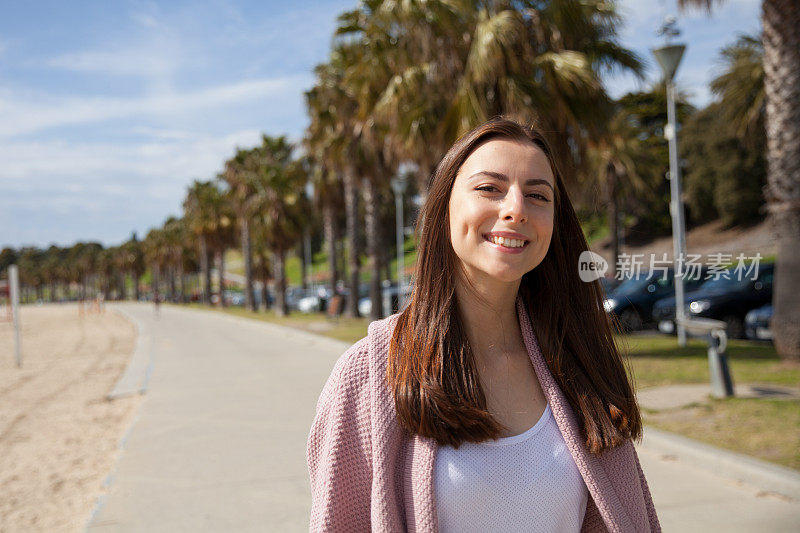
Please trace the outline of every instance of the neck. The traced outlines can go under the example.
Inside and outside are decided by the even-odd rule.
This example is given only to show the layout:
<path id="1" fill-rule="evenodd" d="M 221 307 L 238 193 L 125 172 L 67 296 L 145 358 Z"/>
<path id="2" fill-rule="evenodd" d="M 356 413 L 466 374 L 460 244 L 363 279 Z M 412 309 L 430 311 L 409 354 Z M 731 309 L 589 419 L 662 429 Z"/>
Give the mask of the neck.
<path id="1" fill-rule="evenodd" d="M 518 348 L 522 339 L 516 307 L 516 300 L 519 287 L 519 280 L 512 283 L 501 283 L 489 285 L 482 284 L 471 286 L 460 280 L 456 284 L 456 294 L 459 310 L 469 342 L 476 357 L 492 356 L 501 353 L 506 353 Z"/>

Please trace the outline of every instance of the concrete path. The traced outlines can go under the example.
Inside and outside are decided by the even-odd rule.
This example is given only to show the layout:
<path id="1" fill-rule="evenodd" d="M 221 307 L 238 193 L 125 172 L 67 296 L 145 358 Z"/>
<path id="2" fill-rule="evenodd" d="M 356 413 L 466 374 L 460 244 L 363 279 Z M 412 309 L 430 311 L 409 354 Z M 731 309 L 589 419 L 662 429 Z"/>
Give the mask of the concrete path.
<path id="1" fill-rule="evenodd" d="M 316 400 L 336 358 L 347 348 L 346 344 L 307 333 L 213 312 L 162 306 L 159 320 L 154 319 L 152 306 L 144 303 L 112 306 L 135 320 L 142 335 L 149 328 L 152 345 L 153 367 L 141 411 L 123 445 L 121 459 L 111 476 L 109 496 L 101 501 L 86 531 L 91 532 L 306 531 L 310 502 L 305 455 L 306 440 L 314 412 Z"/>
<path id="2" fill-rule="evenodd" d="M 121 459 L 109 479 L 110 493 L 97 507 L 87 532 L 126 531 L 168 532 L 189 531 L 306 531 L 310 503 L 305 458 L 306 437 L 313 417 L 315 401 L 335 361 L 348 345 L 291 329 L 210 312 L 162 306 L 160 319 L 154 319 L 152 307 L 142 303 L 113 306 L 136 322 L 145 341 L 127 383 L 146 383 L 146 398 L 138 418 L 124 442 Z M 800 520 L 800 478 L 798 474 L 649 429 L 639 453 L 665 531 L 704 531 L 797 531 Z M 150 368 L 150 379 L 140 374 Z"/>

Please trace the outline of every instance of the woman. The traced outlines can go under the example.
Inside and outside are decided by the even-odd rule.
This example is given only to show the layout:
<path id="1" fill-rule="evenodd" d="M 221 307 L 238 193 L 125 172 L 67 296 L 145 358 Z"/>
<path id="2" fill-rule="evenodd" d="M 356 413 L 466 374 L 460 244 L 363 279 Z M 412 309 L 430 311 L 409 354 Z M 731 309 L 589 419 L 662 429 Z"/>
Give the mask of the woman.
<path id="1" fill-rule="evenodd" d="M 312 531 L 659 531 L 659 523 L 631 440 L 641 437 L 641 417 L 604 309 L 599 282 L 583 283 L 578 276 L 578 257 L 587 245 L 548 145 L 537 131 L 504 119 L 494 119 L 463 136 L 448 152 L 436 170 L 417 226 L 418 257 L 415 289 L 408 307 L 399 314 L 370 324 L 368 336 L 356 343 L 339 359 L 320 396 L 307 450 L 313 497 L 311 521 Z"/>

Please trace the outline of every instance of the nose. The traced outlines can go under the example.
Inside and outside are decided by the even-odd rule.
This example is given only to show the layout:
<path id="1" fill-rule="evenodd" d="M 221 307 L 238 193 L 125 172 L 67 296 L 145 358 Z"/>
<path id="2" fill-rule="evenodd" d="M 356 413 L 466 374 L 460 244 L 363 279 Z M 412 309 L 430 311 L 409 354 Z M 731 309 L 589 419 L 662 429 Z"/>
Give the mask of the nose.
<path id="1" fill-rule="evenodd" d="M 522 224 L 528 221 L 528 216 L 526 209 L 525 199 L 522 191 L 515 187 L 510 187 L 503 201 L 501 212 L 501 218 L 504 220 Z"/>

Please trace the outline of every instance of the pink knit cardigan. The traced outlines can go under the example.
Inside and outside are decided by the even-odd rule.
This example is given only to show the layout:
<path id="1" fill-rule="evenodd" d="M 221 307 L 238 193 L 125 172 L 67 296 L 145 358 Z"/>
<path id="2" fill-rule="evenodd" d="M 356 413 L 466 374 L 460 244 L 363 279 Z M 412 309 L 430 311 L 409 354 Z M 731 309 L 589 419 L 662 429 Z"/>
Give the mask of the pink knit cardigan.
<path id="1" fill-rule="evenodd" d="M 398 423 L 393 399 L 385 378 L 389 344 L 398 314 L 370 324 L 367 335 L 344 353 L 337 362 L 321 394 L 307 444 L 307 456 L 312 492 L 310 531 L 360 532 L 365 531 L 391 532 L 414 531 L 434 533 L 438 530 L 433 481 L 433 469 L 437 446 L 435 441 L 418 435 L 410 436 Z M 517 308 L 522 334 L 534 368 L 558 426 L 589 490 L 589 497 L 582 531 L 640 532 L 661 531 L 653 502 L 635 450 L 630 441 L 598 456 L 588 452 L 573 411 L 552 376 L 541 353 L 526 310 L 518 298 Z"/>

